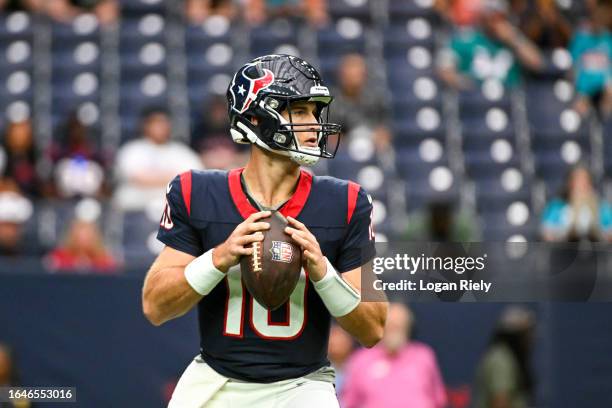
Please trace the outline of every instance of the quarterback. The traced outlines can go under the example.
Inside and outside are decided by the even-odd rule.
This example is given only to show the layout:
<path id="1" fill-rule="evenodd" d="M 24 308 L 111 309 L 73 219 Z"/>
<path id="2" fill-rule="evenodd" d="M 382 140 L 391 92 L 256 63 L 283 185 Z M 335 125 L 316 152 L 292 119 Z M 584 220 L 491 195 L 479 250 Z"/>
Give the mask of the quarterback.
<path id="1" fill-rule="evenodd" d="M 382 337 L 386 316 L 386 302 L 361 302 L 361 267 L 375 256 L 371 219 L 372 201 L 358 184 L 329 177 L 315 177 L 300 168 L 315 163 L 321 158 L 334 158 L 341 126 L 328 122 L 327 116 L 332 97 L 314 67 L 300 58 L 287 55 L 269 55 L 254 59 L 238 70 L 227 91 L 232 138 L 235 142 L 252 144 L 250 159 L 244 168 L 228 171 L 191 171 L 178 175 L 167 187 L 167 204 L 162 216 L 158 237 L 166 246 L 151 267 L 144 282 L 142 301 L 144 314 L 152 324 L 158 325 L 182 315 L 197 305 L 200 336 L 200 351 L 181 376 L 168 407 L 330 408 L 338 406 L 333 385 L 334 373 L 326 357 L 331 317 L 366 347 L 374 346 Z M 297 286 L 284 306 L 271 312 L 254 300 L 241 281 L 240 257 L 252 254 L 251 243 L 263 240 L 263 232 L 269 228 L 270 210 L 277 210 L 288 219 L 286 231 L 302 250 L 302 271 Z"/>

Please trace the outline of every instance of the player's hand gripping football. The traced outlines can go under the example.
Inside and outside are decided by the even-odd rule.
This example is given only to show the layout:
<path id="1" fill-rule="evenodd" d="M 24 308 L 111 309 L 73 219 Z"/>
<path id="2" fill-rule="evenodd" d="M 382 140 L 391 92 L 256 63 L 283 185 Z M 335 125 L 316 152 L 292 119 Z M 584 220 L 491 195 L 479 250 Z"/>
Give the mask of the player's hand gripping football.
<path id="1" fill-rule="evenodd" d="M 227 272 L 229 268 L 239 263 L 241 256 L 246 255 L 251 255 L 254 249 L 245 247 L 254 242 L 262 241 L 264 238 L 262 231 L 266 230 L 270 228 L 270 223 L 259 221 L 260 219 L 270 217 L 271 211 L 262 211 L 253 214 L 235 228 L 227 240 L 215 248 L 213 252 L 213 263 L 216 268 L 223 272 Z"/>
<path id="2" fill-rule="evenodd" d="M 314 235 L 307 229 L 305 225 L 294 218 L 290 217 L 287 217 L 289 225 L 285 228 L 285 232 L 292 237 L 295 242 L 302 248 L 302 254 L 303 266 L 308 272 L 310 279 L 316 282 L 322 279 L 326 273 L 327 265 L 324 256 L 321 251 L 319 244 Z"/>

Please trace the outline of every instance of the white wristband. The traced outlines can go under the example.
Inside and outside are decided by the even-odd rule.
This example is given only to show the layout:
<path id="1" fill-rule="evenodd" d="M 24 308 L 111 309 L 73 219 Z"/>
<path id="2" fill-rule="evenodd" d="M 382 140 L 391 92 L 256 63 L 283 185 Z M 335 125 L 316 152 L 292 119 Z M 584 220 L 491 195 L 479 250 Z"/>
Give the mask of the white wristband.
<path id="1" fill-rule="evenodd" d="M 202 255 L 193 260 L 186 266 L 184 271 L 185 277 L 190 286 L 198 293 L 203 296 L 207 295 L 213 290 L 216 285 L 226 277 L 226 274 L 216 268 L 213 263 L 212 257 L 213 249 L 211 249 Z"/>
<path id="2" fill-rule="evenodd" d="M 320 280 L 312 284 L 332 316 L 337 317 L 345 316 L 356 308 L 361 301 L 360 294 L 353 289 L 350 285 L 341 278 L 327 258 L 326 259 L 327 267 L 326 275 Z"/>

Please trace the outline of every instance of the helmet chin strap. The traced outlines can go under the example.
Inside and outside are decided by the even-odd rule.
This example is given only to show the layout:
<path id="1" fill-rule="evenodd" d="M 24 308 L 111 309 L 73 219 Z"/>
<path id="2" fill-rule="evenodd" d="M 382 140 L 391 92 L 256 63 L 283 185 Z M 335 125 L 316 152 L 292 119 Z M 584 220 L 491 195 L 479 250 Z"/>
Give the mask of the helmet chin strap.
<path id="1" fill-rule="evenodd" d="M 309 154 L 300 153 L 293 151 L 289 151 L 291 159 L 295 162 L 300 165 L 307 166 L 311 166 L 315 164 L 319 161 L 320 157 Z M 302 147 L 301 150 L 312 151 L 313 154 L 317 154 L 320 153 L 320 148 L 316 147 Z"/>

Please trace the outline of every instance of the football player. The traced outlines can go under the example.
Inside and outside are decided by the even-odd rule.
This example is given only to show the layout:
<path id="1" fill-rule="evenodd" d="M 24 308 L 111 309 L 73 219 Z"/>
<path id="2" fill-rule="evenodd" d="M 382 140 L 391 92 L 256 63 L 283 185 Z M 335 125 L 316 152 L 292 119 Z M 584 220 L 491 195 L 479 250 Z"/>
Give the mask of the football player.
<path id="1" fill-rule="evenodd" d="M 338 407 L 333 385 L 334 375 L 326 356 L 331 317 L 366 347 L 374 346 L 382 337 L 386 316 L 386 302 L 361 302 L 361 267 L 375 256 L 371 219 L 372 205 L 366 193 L 358 184 L 329 177 L 314 177 L 299 166 L 315 164 L 320 158 L 334 158 L 340 126 L 326 121 L 332 97 L 313 66 L 298 57 L 286 55 L 268 55 L 253 60 L 238 70 L 227 91 L 232 138 L 235 142 L 252 144 L 251 155 L 246 167 L 229 171 L 189 171 L 178 176 L 167 186 L 167 204 L 161 220 L 158 238 L 166 245 L 149 270 L 143 287 L 143 310 L 149 321 L 156 326 L 181 316 L 197 305 L 201 340 L 199 353 L 180 378 L 169 405 L 173 407 L 322 407 Z M 241 283 L 240 256 L 252 254 L 250 244 L 263 239 L 262 232 L 269 228 L 266 218 L 272 213 L 267 210 L 279 210 L 289 221 L 286 231 L 301 247 L 303 263 L 301 277 L 287 304 L 272 312 L 257 303 Z"/>

